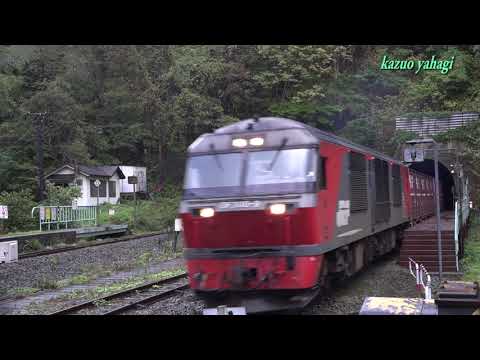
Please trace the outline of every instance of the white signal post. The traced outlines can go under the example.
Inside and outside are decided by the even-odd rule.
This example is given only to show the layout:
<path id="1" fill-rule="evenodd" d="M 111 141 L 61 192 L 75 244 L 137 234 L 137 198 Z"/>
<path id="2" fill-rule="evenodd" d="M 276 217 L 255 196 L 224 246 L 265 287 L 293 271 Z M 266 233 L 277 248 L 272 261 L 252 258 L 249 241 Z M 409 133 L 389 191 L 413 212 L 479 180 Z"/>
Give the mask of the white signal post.
<path id="1" fill-rule="evenodd" d="M 8 219 L 8 206 L 4 205 L 0 205 L 0 232 L 4 231 L 3 230 L 3 224 L 4 220 Z"/>
<path id="2" fill-rule="evenodd" d="M 137 176 L 129 176 L 127 179 L 127 180 L 129 184 L 133 184 L 133 188 L 134 204 L 134 228 L 136 227 L 137 215 L 137 209 L 136 190 L 136 184 L 138 184 L 138 180 Z"/>
<path id="3" fill-rule="evenodd" d="M 98 179 L 97 178 L 94 182 L 94 185 L 97 189 L 97 198 L 96 215 L 96 221 L 95 225 L 97 225 L 99 214 L 99 186 L 101 185 L 101 181 Z"/>

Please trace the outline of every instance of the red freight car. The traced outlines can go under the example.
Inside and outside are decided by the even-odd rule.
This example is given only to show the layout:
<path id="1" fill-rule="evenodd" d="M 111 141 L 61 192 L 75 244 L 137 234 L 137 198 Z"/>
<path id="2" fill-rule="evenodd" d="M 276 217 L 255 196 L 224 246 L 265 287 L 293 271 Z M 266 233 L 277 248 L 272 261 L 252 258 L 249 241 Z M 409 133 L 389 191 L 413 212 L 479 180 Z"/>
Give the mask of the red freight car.
<path id="1" fill-rule="evenodd" d="M 412 221 L 416 222 L 434 215 L 435 211 L 434 185 L 434 178 L 430 176 L 411 169 L 409 169 L 409 188 L 412 207 L 411 214 Z M 440 204 L 443 204 L 443 192 L 440 190 Z M 442 188 L 441 182 L 438 187 Z"/>
<path id="2" fill-rule="evenodd" d="M 401 231 L 413 219 L 431 214 L 431 178 L 420 173 L 411 171 L 400 162 L 378 152 L 325 132 L 292 120 L 280 118 L 261 118 L 244 120 L 201 136 L 189 147 L 183 196 L 180 208 L 184 231 L 185 255 L 191 288 L 199 295 L 218 303 L 246 306 L 248 312 L 262 311 L 304 306 L 334 277 L 349 277 L 375 258 L 393 249 Z"/>

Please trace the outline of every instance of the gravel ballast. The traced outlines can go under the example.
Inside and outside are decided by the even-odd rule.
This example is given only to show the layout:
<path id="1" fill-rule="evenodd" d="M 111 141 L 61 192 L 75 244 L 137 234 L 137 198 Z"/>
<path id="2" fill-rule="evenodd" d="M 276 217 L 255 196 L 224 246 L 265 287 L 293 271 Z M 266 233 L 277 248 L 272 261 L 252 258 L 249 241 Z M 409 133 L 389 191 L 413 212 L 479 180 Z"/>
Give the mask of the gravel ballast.
<path id="1" fill-rule="evenodd" d="M 163 250 L 159 243 L 159 239 L 162 235 L 133 240 L 132 241 L 76 250 L 71 252 L 21 260 L 17 263 L 3 264 L 0 269 L 1 288 L 8 289 L 19 287 L 35 287 L 36 283 L 44 277 L 49 276 L 53 279 L 60 280 L 81 273 L 86 266 L 104 266 L 110 264 L 117 263 L 124 266 L 134 264 L 142 254 L 151 253 L 154 257 L 163 255 Z M 421 297 L 416 288 L 414 279 L 410 274 L 408 269 L 401 267 L 397 264 L 397 254 L 391 254 L 372 264 L 367 268 L 351 278 L 335 284 L 331 291 L 328 295 L 322 295 L 306 308 L 298 312 L 303 315 L 341 315 L 358 313 L 366 297 L 372 296 L 391 297 Z M 205 304 L 190 290 L 182 290 L 171 297 L 149 305 L 144 308 L 129 312 L 129 314 L 146 315 L 201 315 Z M 434 289 L 438 281 L 433 275 Z M 52 261 L 52 257 L 57 257 L 57 261 Z"/>
<path id="2" fill-rule="evenodd" d="M 408 269 L 401 267 L 397 264 L 397 254 L 391 254 L 372 264 L 366 269 L 351 278 L 335 284 L 329 295 L 321 296 L 303 310 L 295 313 L 305 315 L 346 315 L 358 313 L 366 297 L 372 296 L 391 297 L 421 297 L 416 288 L 415 280 L 410 274 Z M 130 312 L 128 314 L 145 315 L 201 315 L 204 305 L 202 301 L 196 297 L 191 290 L 184 290 L 168 299 L 150 305 L 143 309 Z"/>
<path id="3" fill-rule="evenodd" d="M 163 248 L 160 242 L 166 239 L 167 235 L 155 235 L 129 241 L 103 245 L 50 255 L 22 259 L 14 263 L 0 264 L 0 297 L 6 295 L 10 290 L 21 288 L 38 288 L 47 281 L 51 283 L 75 276 L 87 272 L 94 272 L 103 269 L 115 271 L 123 270 L 136 265 L 138 267 L 138 260 L 143 254 L 151 253 L 152 263 L 159 261 L 163 253 Z"/>
<path id="4" fill-rule="evenodd" d="M 416 281 L 407 268 L 401 267 L 397 264 L 397 254 L 390 254 L 370 265 L 365 269 L 351 278 L 337 284 L 332 289 L 329 295 L 325 295 L 318 299 L 301 313 L 307 315 L 341 315 L 358 314 L 366 297 L 378 297 L 423 298 L 416 288 Z M 435 277 L 432 277 L 432 281 L 436 281 Z"/>
<path id="5" fill-rule="evenodd" d="M 128 315 L 202 315 L 204 304 L 190 289 L 177 291 L 179 293 L 168 298 L 147 306 L 143 309 L 136 310 L 128 312 Z"/>

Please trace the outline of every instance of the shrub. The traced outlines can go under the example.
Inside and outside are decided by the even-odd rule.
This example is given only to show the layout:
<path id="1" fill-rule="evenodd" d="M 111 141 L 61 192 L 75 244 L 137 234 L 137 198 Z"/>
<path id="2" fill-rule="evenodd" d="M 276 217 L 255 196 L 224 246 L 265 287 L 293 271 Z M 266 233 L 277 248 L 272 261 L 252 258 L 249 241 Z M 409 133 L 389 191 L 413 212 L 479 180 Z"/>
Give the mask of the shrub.
<path id="1" fill-rule="evenodd" d="M 153 200 L 138 200 L 137 205 L 137 218 L 135 232 L 161 231 L 173 227 L 174 220 L 177 216 L 180 199 L 180 193 L 179 189 L 173 186 L 166 186 L 161 193 L 154 196 Z M 132 201 L 127 201 L 117 205 L 105 204 L 101 206 L 99 218 L 99 224 L 128 224 L 130 228 L 134 228 L 135 203 Z M 109 209 L 115 209 L 115 215 L 109 217 L 108 212 Z"/>
<path id="2" fill-rule="evenodd" d="M 75 198 L 81 197 L 81 191 L 79 187 L 75 186 L 61 187 L 63 186 L 56 186 L 48 182 L 47 181 L 46 187 L 47 199 L 43 203 L 43 205 L 60 206 L 71 206 L 72 202 Z"/>
<path id="3" fill-rule="evenodd" d="M 465 253 L 462 262 L 464 275 L 463 280 L 470 281 L 480 281 L 480 233 L 479 235 L 480 227 L 480 218 L 478 212 L 473 212 L 471 216 L 473 218 L 471 223 L 469 232 L 468 237 L 465 243 Z"/>
<path id="4" fill-rule="evenodd" d="M 25 251 L 34 251 L 43 249 L 44 247 L 40 240 L 36 239 L 31 239 L 33 240 L 26 240 L 23 249 Z"/>
<path id="5" fill-rule="evenodd" d="M 25 190 L 10 192 L 2 192 L 0 195 L 0 205 L 8 205 L 9 218 L 6 220 L 0 220 L 4 222 L 4 227 L 7 232 L 23 231 L 35 229 L 36 223 L 35 219 L 31 217 L 31 209 L 36 206 L 32 192 L 28 189 L 23 189 Z"/>

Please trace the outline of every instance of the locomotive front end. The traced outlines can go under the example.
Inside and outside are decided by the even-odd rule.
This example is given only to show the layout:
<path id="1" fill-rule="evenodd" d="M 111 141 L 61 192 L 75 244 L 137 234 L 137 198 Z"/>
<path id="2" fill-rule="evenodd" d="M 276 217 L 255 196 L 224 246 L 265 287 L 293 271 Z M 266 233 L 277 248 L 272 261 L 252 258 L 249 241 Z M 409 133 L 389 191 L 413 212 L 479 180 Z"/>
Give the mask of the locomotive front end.
<path id="1" fill-rule="evenodd" d="M 317 285 L 323 258 L 318 252 L 318 244 L 320 239 L 319 212 L 317 205 L 318 173 L 318 140 L 304 129 L 292 127 L 288 120 L 263 118 L 258 121 L 246 120 L 218 130 L 212 134 L 203 135 L 190 146 L 186 168 L 183 198 L 180 207 L 185 239 L 185 255 L 191 288 L 204 295 L 213 295 L 237 293 L 290 291 L 293 299 L 300 290 L 313 289 Z"/>

